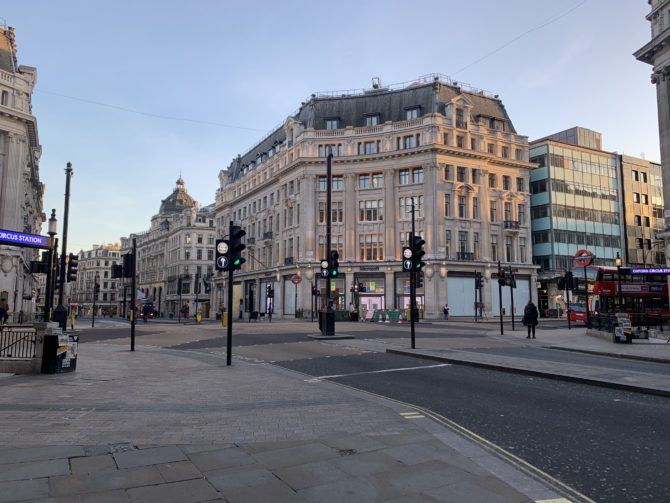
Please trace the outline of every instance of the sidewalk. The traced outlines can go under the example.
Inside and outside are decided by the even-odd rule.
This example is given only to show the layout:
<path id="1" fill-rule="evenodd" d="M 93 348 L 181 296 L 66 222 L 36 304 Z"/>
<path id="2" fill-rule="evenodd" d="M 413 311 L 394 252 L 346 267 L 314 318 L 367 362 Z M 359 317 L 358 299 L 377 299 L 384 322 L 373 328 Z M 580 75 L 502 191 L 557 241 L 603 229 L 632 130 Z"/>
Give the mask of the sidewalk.
<path id="1" fill-rule="evenodd" d="M 0 380 L 0 502 L 185 502 L 208 501 L 249 502 L 415 502 L 419 501 L 488 502 L 522 502 L 552 500 L 562 497 L 548 482 L 542 482 L 484 448 L 405 405 L 330 383 L 306 379 L 303 375 L 265 364 L 252 364 L 235 359 L 231 367 L 225 367 L 225 356 L 139 346 L 135 353 L 114 344 L 82 344 L 76 372 L 71 374 L 11 376 Z"/>
<path id="2" fill-rule="evenodd" d="M 409 355 L 441 361 L 564 380 L 591 384 L 670 397 L 670 344 L 666 343 L 667 339 L 634 339 L 632 344 L 615 344 L 611 340 L 587 334 L 584 325 L 574 326 L 571 330 L 567 328 L 555 328 L 556 322 L 545 323 L 541 321 L 536 332 L 536 339 L 526 339 L 526 328 L 518 323 L 514 332 L 507 323 L 504 329 L 504 335 L 500 335 L 498 327 L 488 324 L 483 327 L 486 337 L 464 341 L 457 336 L 449 336 L 422 340 L 416 349 L 390 347 L 387 351 L 398 354 Z M 488 348 L 520 348 L 518 347 L 551 349 L 618 358 L 612 361 L 612 369 L 577 363 L 557 363 L 551 359 L 522 357 L 500 354 L 505 351 L 482 352 Z M 667 371 L 655 373 L 621 368 L 620 362 L 625 360 L 651 362 L 660 365 L 668 365 Z M 472 327 L 477 324 L 460 321 L 449 326 L 456 331 L 459 325 Z"/>

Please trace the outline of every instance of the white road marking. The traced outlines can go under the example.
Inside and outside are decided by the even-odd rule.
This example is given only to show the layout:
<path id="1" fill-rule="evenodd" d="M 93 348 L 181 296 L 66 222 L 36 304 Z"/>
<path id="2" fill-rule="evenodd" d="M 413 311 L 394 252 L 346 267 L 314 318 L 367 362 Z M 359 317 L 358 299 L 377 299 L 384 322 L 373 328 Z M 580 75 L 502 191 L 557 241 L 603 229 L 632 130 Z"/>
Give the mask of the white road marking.
<path id="1" fill-rule="evenodd" d="M 319 380 L 337 378 L 351 376 L 370 374 L 382 373 L 404 371 L 408 371 L 422 369 L 443 367 L 447 366 L 451 366 L 453 364 L 448 364 L 439 364 L 426 366 L 414 367 L 402 368 L 388 369 L 373 371 L 369 371 L 338 375 L 320 376 L 306 380 L 309 382 L 315 382 Z"/>

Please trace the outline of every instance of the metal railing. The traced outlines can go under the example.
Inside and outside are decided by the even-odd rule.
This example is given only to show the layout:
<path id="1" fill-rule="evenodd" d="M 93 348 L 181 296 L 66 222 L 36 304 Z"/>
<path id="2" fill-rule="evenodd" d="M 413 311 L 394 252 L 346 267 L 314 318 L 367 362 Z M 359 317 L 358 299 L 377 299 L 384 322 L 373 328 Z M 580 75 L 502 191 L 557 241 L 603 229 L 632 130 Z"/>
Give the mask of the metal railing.
<path id="1" fill-rule="evenodd" d="M 284 261 L 284 265 L 293 265 L 294 261 L 294 258 L 292 257 L 285 257 Z"/>
<path id="2" fill-rule="evenodd" d="M 263 239 L 272 239 L 273 237 L 273 232 L 271 231 L 267 231 L 263 233 Z"/>
<path id="3" fill-rule="evenodd" d="M 475 253 L 473 252 L 459 252 L 461 251 L 457 252 L 457 260 L 462 261 L 474 261 L 475 259 Z"/>
<path id="4" fill-rule="evenodd" d="M 35 329 L 31 327 L 13 326 L 0 326 L 0 358 L 25 359 L 30 359 L 35 357 L 36 341 L 36 334 Z"/>
<path id="5" fill-rule="evenodd" d="M 504 223 L 504 228 L 507 229 L 520 229 L 520 222 L 516 220 L 505 220 Z"/>

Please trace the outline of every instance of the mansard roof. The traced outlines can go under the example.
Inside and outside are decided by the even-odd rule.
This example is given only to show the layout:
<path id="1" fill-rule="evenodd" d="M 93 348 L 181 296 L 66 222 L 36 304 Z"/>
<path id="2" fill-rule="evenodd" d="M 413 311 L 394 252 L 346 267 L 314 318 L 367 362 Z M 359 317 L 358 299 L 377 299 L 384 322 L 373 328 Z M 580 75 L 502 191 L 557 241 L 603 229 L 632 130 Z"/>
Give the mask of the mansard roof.
<path id="1" fill-rule="evenodd" d="M 198 206 L 197 201 L 187 193 L 184 181 L 180 176 L 176 183 L 176 186 L 172 193 L 166 199 L 162 200 L 159 212 L 160 214 L 178 212 L 188 208 L 193 208 Z"/>
<path id="2" fill-rule="evenodd" d="M 496 119 L 505 123 L 505 131 L 517 133 L 500 99 L 487 93 L 462 86 L 457 82 L 436 76 L 430 82 L 424 79 L 398 89 L 378 87 L 353 94 L 341 93 L 313 94 L 290 119 L 297 121 L 306 129 L 326 129 L 326 120 L 338 119 L 340 128 L 365 126 L 366 116 L 378 115 L 380 125 L 387 121 L 396 122 L 405 120 L 407 109 L 419 108 L 419 116 L 435 113 L 445 114 L 445 107 L 460 95 L 472 105 L 471 114 L 476 117 Z M 243 168 L 269 152 L 273 147 L 286 141 L 286 132 L 283 125 L 274 130 L 245 154 L 234 159 L 228 167 L 228 177 L 235 181 L 242 173 Z"/>

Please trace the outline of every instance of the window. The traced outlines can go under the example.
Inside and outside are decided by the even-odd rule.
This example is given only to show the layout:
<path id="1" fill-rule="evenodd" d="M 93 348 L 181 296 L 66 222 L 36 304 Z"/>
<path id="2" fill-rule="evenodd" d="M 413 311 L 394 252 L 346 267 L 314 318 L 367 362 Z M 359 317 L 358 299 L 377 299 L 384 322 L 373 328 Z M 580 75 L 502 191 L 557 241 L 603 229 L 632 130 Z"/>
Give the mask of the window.
<path id="1" fill-rule="evenodd" d="M 445 165 L 443 171 L 443 176 L 444 180 L 452 180 L 453 174 L 453 165 Z"/>
<path id="2" fill-rule="evenodd" d="M 503 175 L 503 190 L 511 190 L 511 177 L 506 175 Z"/>
<path id="3" fill-rule="evenodd" d="M 472 203 L 473 207 L 472 218 L 478 220 L 479 218 L 479 208 L 478 197 L 473 197 Z"/>
<path id="4" fill-rule="evenodd" d="M 642 224 L 642 220 L 640 215 L 635 215 L 634 218 L 634 225 L 637 226 L 641 226 Z"/>
<path id="5" fill-rule="evenodd" d="M 523 204 L 519 204 L 517 208 L 518 212 L 518 221 L 520 226 L 523 226 L 525 223 L 525 205 Z"/>
<path id="6" fill-rule="evenodd" d="M 408 120 L 415 119 L 419 117 L 420 107 L 414 107 L 406 110 L 406 115 L 405 119 Z"/>
<path id="7" fill-rule="evenodd" d="M 492 235 L 491 238 L 491 259 L 494 263 L 495 262 L 499 260 L 498 255 L 498 240 L 496 235 Z"/>
<path id="8" fill-rule="evenodd" d="M 197 249 L 196 252 L 196 260 L 202 260 L 202 249 Z"/>
<path id="9" fill-rule="evenodd" d="M 399 171 L 399 184 L 402 185 L 409 184 L 409 171 L 408 169 L 404 169 Z"/>
<path id="10" fill-rule="evenodd" d="M 471 137 L 470 148 L 472 150 L 477 150 L 477 144 L 476 139 L 472 138 Z"/>
<path id="11" fill-rule="evenodd" d="M 461 166 L 460 165 L 457 169 L 457 181 L 460 182 L 467 182 L 466 176 L 466 168 Z"/>
<path id="12" fill-rule="evenodd" d="M 479 170 L 475 168 L 472 168 L 471 171 L 471 180 L 472 184 L 479 184 Z"/>
<path id="13" fill-rule="evenodd" d="M 191 242 L 191 235 L 189 234 L 185 234 L 185 244 L 190 244 Z M 246 213 L 245 216 L 246 218 Z"/>
<path id="14" fill-rule="evenodd" d="M 489 206 L 490 208 L 490 221 L 493 223 L 497 222 L 497 201 L 495 200 L 490 200 Z"/>
<path id="15" fill-rule="evenodd" d="M 647 173 L 645 172 L 640 172 L 641 177 L 641 181 L 644 183 L 647 183 Z"/>
<path id="16" fill-rule="evenodd" d="M 4 90 L 3 90 L 1 95 L 1 99 L 0 104 L 4 106 L 8 106 L 8 98 L 9 96 L 8 91 Z"/>
<path id="17" fill-rule="evenodd" d="M 497 178 L 495 174 L 489 174 L 488 177 L 489 184 L 489 188 L 496 188 L 497 186 Z"/>
<path id="18" fill-rule="evenodd" d="M 509 262 L 513 262 L 514 260 L 513 249 L 513 240 L 511 236 L 507 236 L 505 240 L 505 247 L 506 261 Z"/>
<path id="19" fill-rule="evenodd" d="M 642 204 L 648 205 L 648 194 L 641 194 L 642 198 Z"/>
<path id="20" fill-rule="evenodd" d="M 379 120 L 380 116 L 376 114 L 374 115 L 365 116 L 365 126 L 375 126 L 379 124 Z"/>
<path id="21" fill-rule="evenodd" d="M 362 174 L 364 175 L 359 175 L 359 188 L 361 189 L 365 189 L 370 188 L 370 175 L 368 174 Z"/>
<path id="22" fill-rule="evenodd" d="M 184 252 L 184 259 L 186 260 L 190 260 L 191 254 L 191 250 L 187 249 L 185 249 Z"/>
<path id="23" fill-rule="evenodd" d="M 502 157 L 505 158 L 509 158 L 509 147 L 505 146 L 503 146 L 501 151 L 502 153 Z"/>
<path id="24" fill-rule="evenodd" d="M 415 196 L 401 197 L 399 200 L 399 219 L 411 219 L 412 203 L 412 199 L 414 199 L 415 211 L 415 217 L 421 217 L 422 215 L 423 200 L 424 196 L 420 195 L 421 196 Z"/>
<path id="25" fill-rule="evenodd" d="M 333 118 L 329 119 L 325 119 L 325 129 L 328 130 L 335 130 L 339 128 L 339 118 Z"/>
<path id="26" fill-rule="evenodd" d="M 366 261 L 372 261 L 383 260 L 383 240 L 381 234 L 359 234 L 359 260 Z"/>
<path id="27" fill-rule="evenodd" d="M 207 249 L 207 260 L 211 261 L 214 260 L 214 250 L 209 249 L 208 251 Z"/>
<path id="28" fill-rule="evenodd" d="M 473 235 L 473 251 L 474 257 L 475 259 L 479 259 L 480 255 L 480 245 L 479 232 L 474 232 Z"/>
<path id="29" fill-rule="evenodd" d="M 487 152 L 490 154 L 495 154 L 495 144 L 490 143 L 488 144 L 487 145 Z"/>
<path id="30" fill-rule="evenodd" d="M 377 153 L 377 144 L 378 142 L 371 141 L 369 142 L 365 142 L 364 145 L 364 152 L 366 155 L 373 154 Z"/>
<path id="31" fill-rule="evenodd" d="M 639 203 L 640 201 L 640 194 L 635 192 L 633 194 L 633 199 L 634 203 Z"/>
<path id="32" fill-rule="evenodd" d="M 518 148 L 516 149 L 515 150 L 515 156 L 516 160 L 524 160 L 523 150 Z"/>
<path id="33" fill-rule="evenodd" d="M 523 177 L 517 177 L 517 191 L 520 192 L 524 192 L 525 190 L 525 181 Z"/>
<path id="34" fill-rule="evenodd" d="M 644 216 L 644 227 L 650 227 L 650 218 L 648 216 Z"/>
<path id="35" fill-rule="evenodd" d="M 511 221 L 512 219 L 512 203 L 510 202 L 504 202 L 504 220 L 507 221 Z"/>
<path id="36" fill-rule="evenodd" d="M 465 218 L 467 217 L 466 208 L 466 197 L 464 196 L 458 196 L 458 217 L 461 218 Z"/>
<path id="37" fill-rule="evenodd" d="M 447 217 L 451 217 L 451 199 L 450 194 L 445 194 L 444 201 L 444 216 Z"/>
<path id="38" fill-rule="evenodd" d="M 332 179 L 332 190 L 343 190 L 343 178 L 342 174 L 337 176 L 333 176 Z"/>
<path id="39" fill-rule="evenodd" d="M 383 174 L 381 173 L 373 173 L 372 176 L 372 187 L 376 188 L 380 188 L 383 187 Z"/>
<path id="40" fill-rule="evenodd" d="M 635 181 L 639 181 L 639 175 L 638 171 L 634 170 L 632 170 L 632 179 Z"/>
<path id="41" fill-rule="evenodd" d="M 384 207 L 383 200 L 370 200 L 366 201 L 359 201 L 359 221 L 364 222 L 368 222 L 383 221 L 383 209 Z"/>
<path id="42" fill-rule="evenodd" d="M 649 250 L 651 249 L 651 240 L 649 239 L 645 239 L 645 248 Z"/>
<path id="43" fill-rule="evenodd" d="M 331 223 L 343 223 L 343 201 L 333 201 L 331 204 Z M 321 224 L 326 223 L 326 202 L 322 201 L 319 204 L 319 213 L 318 217 Z M 270 229 L 272 224 L 270 220 Z"/>
<path id="44" fill-rule="evenodd" d="M 413 183 L 422 183 L 423 181 L 423 168 L 416 168 L 412 170 L 412 173 Z"/>
<path id="45" fill-rule="evenodd" d="M 197 237 L 197 244 L 203 244 L 203 236 L 202 234 L 198 234 Z M 254 204 L 255 206 L 255 203 Z"/>
<path id="46" fill-rule="evenodd" d="M 462 148 L 464 148 L 464 137 L 460 135 L 457 135 L 456 138 L 457 142 L 457 147 Z"/>
<path id="47" fill-rule="evenodd" d="M 446 230 L 445 233 L 445 249 L 446 257 L 448 258 L 452 255 L 450 254 L 451 244 L 451 230 Z"/>
<path id="48" fill-rule="evenodd" d="M 641 249 L 643 249 L 643 239 L 641 238 L 636 238 L 636 248 Z"/>
<path id="49" fill-rule="evenodd" d="M 413 135 L 409 135 L 407 136 L 403 136 L 402 140 L 403 142 L 403 149 L 408 149 L 413 148 L 417 146 L 416 137 Z"/>
<path id="50" fill-rule="evenodd" d="M 464 231 L 459 231 L 459 253 L 462 254 L 466 254 L 468 251 L 468 232 Z"/>
<path id="51" fill-rule="evenodd" d="M 522 237 L 519 240 L 519 262 L 524 263 L 526 262 L 526 250 L 527 246 L 526 242 L 526 238 Z"/>

